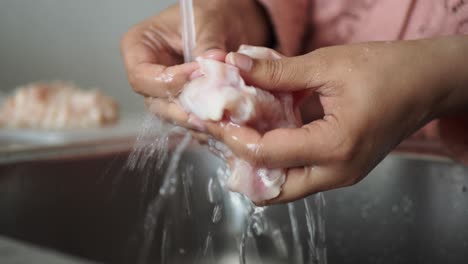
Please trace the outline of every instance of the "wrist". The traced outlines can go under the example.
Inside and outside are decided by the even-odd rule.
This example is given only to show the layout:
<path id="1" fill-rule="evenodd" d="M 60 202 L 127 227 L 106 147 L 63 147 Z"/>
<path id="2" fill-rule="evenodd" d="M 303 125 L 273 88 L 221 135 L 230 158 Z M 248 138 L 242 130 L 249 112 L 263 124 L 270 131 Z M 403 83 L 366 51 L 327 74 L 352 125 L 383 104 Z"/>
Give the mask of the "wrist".
<path id="1" fill-rule="evenodd" d="M 434 118 L 438 118 L 455 114 L 468 113 L 468 37 L 464 36 L 450 37 L 435 39 L 433 45 L 430 46 L 434 55 L 432 60 L 437 70 L 433 72 L 433 80 L 436 90 L 439 91 L 440 96 L 435 107 Z"/>
<path id="2" fill-rule="evenodd" d="M 264 46 L 269 48 L 273 48 L 276 44 L 277 40 L 275 35 L 274 28 L 271 17 L 270 16 L 265 7 L 261 4 L 260 4 L 258 0 L 248 0 L 256 6 L 256 11 L 258 14 L 259 23 L 260 25 L 261 23 L 261 31 L 265 33 L 263 42 L 258 46 Z"/>
<path id="3" fill-rule="evenodd" d="M 245 34 L 245 39 L 241 39 L 239 44 L 246 44 L 256 46 L 270 46 L 273 38 L 273 29 L 268 14 L 261 4 L 259 4 L 257 0 L 241 0 L 237 1 L 227 0 L 223 0 L 218 3 L 228 9 L 228 14 L 233 18 L 230 20 L 242 25 L 235 34 L 239 35 L 234 37 L 238 37 Z"/>
<path id="4" fill-rule="evenodd" d="M 247 42 L 242 44 L 246 44 L 256 46 L 261 46 L 272 47 L 273 43 L 273 27 L 270 20 L 269 16 L 264 7 L 256 0 L 240 0 L 239 3 L 239 8 L 238 12 L 232 15 L 236 16 L 235 20 L 244 21 L 244 27 L 241 29 L 245 31 L 247 37 Z M 233 2 L 237 1 L 227 0 Z"/>

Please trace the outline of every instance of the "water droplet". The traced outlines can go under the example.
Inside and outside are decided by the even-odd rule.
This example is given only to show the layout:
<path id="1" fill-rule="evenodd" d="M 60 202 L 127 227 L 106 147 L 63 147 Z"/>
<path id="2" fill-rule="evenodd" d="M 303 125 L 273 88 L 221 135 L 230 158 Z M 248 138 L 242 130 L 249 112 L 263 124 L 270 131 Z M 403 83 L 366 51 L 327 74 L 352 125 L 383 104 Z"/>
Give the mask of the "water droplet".
<path id="1" fill-rule="evenodd" d="M 209 179 L 209 180 L 207 188 L 208 200 L 212 203 L 216 203 L 222 200 L 222 189 L 217 178 L 213 177 Z"/>
<path id="2" fill-rule="evenodd" d="M 217 223 L 222 219 L 223 209 L 223 208 L 221 204 L 217 204 L 217 206 L 216 204 L 213 210 L 212 221 L 212 222 L 216 224 Z"/>
<path id="3" fill-rule="evenodd" d="M 282 257 L 287 257 L 288 253 L 288 252 L 285 240 L 283 235 L 280 229 L 279 228 L 272 230 L 272 240 L 277 251 L 280 255 Z"/>

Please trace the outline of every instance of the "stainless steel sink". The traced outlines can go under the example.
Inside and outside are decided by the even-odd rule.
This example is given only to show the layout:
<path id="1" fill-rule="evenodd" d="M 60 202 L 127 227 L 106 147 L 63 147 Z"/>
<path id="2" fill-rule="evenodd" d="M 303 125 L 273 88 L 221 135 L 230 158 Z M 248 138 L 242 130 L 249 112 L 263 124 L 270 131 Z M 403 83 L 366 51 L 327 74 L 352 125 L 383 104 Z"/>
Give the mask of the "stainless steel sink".
<path id="1" fill-rule="evenodd" d="M 143 229 L 147 209 L 161 184 L 162 169 L 153 169 L 145 174 L 132 172 L 123 169 L 128 153 L 98 155 L 5 164 L 0 166 L 0 234 L 79 257 L 104 263 L 233 263 L 239 263 L 239 242 L 245 227 L 246 206 L 232 197 L 239 197 L 224 193 L 217 204 L 222 207 L 222 217 L 214 224 L 212 220 L 214 204 L 209 202 L 207 187 L 209 179 L 214 177 L 219 160 L 199 148 L 191 148 L 182 158 L 180 171 L 186 170 L 192 163 L 194 176 L 189 196 L 184 196 L 184 184 L 179 181 L 177 195 L 158 209 L 160 213 L 150 220 L 158 223 L 153 235 L 150 228 Z M 325 216 L 328 263 L 465 263 L 468 256 L 468 168 L 450 162 L 425 159 L 393 154 L 388 157 L 362 182 L 352 187 L 326 192 Z M 268 226 L 282 231 L 283 248 L 277 246 L 278 238 L 272 239 L 257 233 L 248 243 L 256 242 L 256 251 L 248 250 L 246 259 L 247 263 L 296 263 L 299 253 L 306 255 L 307 231 L 303 202 L 299 201 L 295 205 L 299 227 L 302 253 L 294 242 L 287 205 L 269 207 L 265 213 L 271 221 Z M 148 243 L 148 254 L 142 257 L 145 239 Z"/>

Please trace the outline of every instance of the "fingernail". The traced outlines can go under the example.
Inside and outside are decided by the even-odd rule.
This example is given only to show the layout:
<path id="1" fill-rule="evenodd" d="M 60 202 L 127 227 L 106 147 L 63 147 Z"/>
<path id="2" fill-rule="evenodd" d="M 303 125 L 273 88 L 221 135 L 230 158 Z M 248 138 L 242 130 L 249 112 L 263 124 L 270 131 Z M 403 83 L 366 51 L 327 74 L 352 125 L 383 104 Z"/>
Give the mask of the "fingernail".
<path id="1" fill-rule="evenodd" d="M 194 73 L 193 71 L 189 77 L 189 81 L 191 81 L 197 78 L 202 76 L 203 75 L 201 71 L 198 69 L 194 71 Z"/>
<path id="2" fill-rule="evenodd" d="M 190 114 L 188 119 L 187 122 L 196 129 L 201 132 L 205 132 L 206 130 L 206 128 L 202 120 L 201 120 L 192 114 Z"/>
<path id="3" fill-rule="evenodd" d="M 250 71 L 253 65 L 253 61 L 250 57 L 237 53 L 232 53 L 232 52 L 228 54 L 226 58 L 226 62 L 235 66 L 242 70 L 247 72 Z"/>
<path id="4" fill-rule="evenodd" d="M 226 52 L 220 49 L 212 49 L 204 52 L 201 56 L 202 58 L 211 59 L 222 61 L 224 61 L 226 54 Z"/>
<path id="5" fill-rule="evenodd" d="M 153 99 L 152 97 L 146 97 L 144 100 L 144 104 L 146 108 L 149 108 L 151 106 Z"/>
<path id="6" fill-rule="evenodd" d="M 255 47 L 254 46 L 243 44 L 239 47 L 238 52 L 240 51 L 251 50 Z"/>

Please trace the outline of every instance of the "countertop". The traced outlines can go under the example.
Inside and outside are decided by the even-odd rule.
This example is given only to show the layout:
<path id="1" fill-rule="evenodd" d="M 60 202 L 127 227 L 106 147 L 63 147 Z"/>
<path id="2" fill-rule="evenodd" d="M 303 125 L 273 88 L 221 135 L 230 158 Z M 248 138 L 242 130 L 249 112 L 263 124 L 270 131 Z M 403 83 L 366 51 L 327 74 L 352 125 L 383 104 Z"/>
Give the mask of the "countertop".
<path id="1" fill-rule="evenodd" d="M 97 155 L 112 152 L 120 152 L 130 150 L 140 129 L 144 114 L 138 113 L 124 115 L 117 124 L 110 126 L 100 128 L 57 131 L 46 131 L 26 129 L 0 129 L 0 164 L 23 161 L 48 159 L 74 157 L 84 155 Z"/>
<path id="2" fill-rule="evenodd" d="M 92 262 L 87 261 L 73 257 L 47 249 L 40 248 L 32 245 L 8 238 L 0 236 L 0 263 L 5 264 L 32 264 L 30 263 L 39 264 L 91 264 Z"/>

